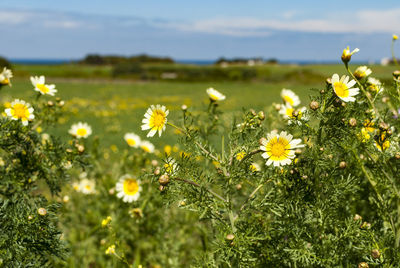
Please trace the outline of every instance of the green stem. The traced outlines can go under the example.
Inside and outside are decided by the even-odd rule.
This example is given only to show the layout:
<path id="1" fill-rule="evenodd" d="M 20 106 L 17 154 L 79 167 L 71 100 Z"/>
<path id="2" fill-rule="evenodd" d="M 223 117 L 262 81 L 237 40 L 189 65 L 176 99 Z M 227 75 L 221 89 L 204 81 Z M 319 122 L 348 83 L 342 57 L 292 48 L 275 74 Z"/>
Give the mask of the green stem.
<path id="1" fill-rule="evenodd" d="M 362 85 L 350 70 L 348 64 L 349 63 L 345 63 L 345 67 L 350 76 L 355 80 L 360 89 L 366 97 L 368 101 L 370 108 L 374 110 L 376 116 L 379 117 L 379 115 L 378 111 L 375 107 L 372 101 L 367 93 L 365 89 Z"/>
<path id="2" fill-rule="evenodd" d="M 392 39 L 391 50 L 393 60 L 396 65 L 398 65 L 397 58 L 396 60 L 394 49 L 394 45 L 395 41 L 396 40 Z"/>
<path id="3" fill-rule="evenodd" d="M 210 193 L 222 201 L 226 203 L 228 202 L 228 201 L 218 194 L 216 193 L 212 190 L 204 186 L 202 186 L 193 181 L 185 179 L 179 178 L 175 177 L 177 178 L 174 178 L 175 180 L 184 182 L 192 185 L 196 187 L 202 187 L 204 188 Z"/>

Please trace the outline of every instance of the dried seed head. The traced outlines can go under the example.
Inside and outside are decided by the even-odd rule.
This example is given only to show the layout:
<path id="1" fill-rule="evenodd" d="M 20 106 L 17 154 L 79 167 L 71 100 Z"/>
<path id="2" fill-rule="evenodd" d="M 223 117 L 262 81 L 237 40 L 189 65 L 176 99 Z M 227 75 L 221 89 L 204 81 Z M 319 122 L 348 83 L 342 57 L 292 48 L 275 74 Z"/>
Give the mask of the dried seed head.
<path id="1" fill-rule="evenodd" d="M 170 182 L 170 179 L 168 174 L 164 174 L 159 177 L 159 181 L 160 185 L 165 186 Z"/>
<path id="2" fill-rule="evenodd" d="M 381 255 L 378 249 L 373 249 L 371 252 L 371 256 L 375 259 L 381 258 L 380 257 Z"/>
<path id="3" fill-rule="evenodd" d="M 316 101 L 312 101 L 309 105 L 310 109 L 314 110 L 314 111 L 318 109 L 319 107 L 319 103 Z"/>
<path id="4" fill-rule="evenodd" d="M 346 168 L 347 165 L 345 161 L 341 161 L 339 164 L 339 167 L 342 169 Z"/>
<path id="5" fill-rule="evenodd" d="M 355 118 L 351 118 L 349 121 L 350 126 L 355 127 L 357 124 L 357 120 Z"/>

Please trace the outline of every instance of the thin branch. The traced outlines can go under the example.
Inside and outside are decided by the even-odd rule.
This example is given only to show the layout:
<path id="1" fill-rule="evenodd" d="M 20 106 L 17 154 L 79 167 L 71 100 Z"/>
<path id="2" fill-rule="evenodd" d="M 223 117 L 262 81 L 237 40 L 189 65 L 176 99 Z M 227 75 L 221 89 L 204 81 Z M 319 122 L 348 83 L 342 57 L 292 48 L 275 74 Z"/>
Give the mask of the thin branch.
<path id="1" fill-rule="evenodd" d="M 222 201 L 226 203 L 228 202 L 228 201 L 218 194 L 212 190 L 204 186 L 202 186 L 193 181 L 181 178 L 177 178 L 176 176 L 175 180 L 184 182 L 192 185 L 196 187 L 204 188 L 210 193 Z"/>

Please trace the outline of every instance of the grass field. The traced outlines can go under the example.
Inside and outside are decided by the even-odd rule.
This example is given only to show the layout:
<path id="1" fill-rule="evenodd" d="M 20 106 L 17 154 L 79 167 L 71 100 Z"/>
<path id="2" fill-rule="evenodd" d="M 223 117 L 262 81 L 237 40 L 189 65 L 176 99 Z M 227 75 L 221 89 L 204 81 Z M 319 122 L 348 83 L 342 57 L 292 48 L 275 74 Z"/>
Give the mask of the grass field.
<path id="1" fill-rule="evenodd" d="M 309 65 L 305 66 L 277 65 L 255 67 L 267 72 L 272 79 L 268 81 L 244 82 L 190 82 L 166 81 L 146 82 L 123 79 L 115 80 L 111 78 L 110 67 L 100 67 L 69 65 L 56 65 L 52 66 L 40 65 L 15 65 L 14 70 L 13 88 L 3 91 L 3 101 L 9 101 L 13 98 L 19 98 L 29 101 L 33 99 L 36 93 L 32 89 L 28 76 L 44 74 L 47 78 L 46 83 L 55 83 L 58 90 L 57 95 L 66 101 L 65 114 L 61 119 L 61 124 L 55 129 L 50 129 L 46 131 L 67 137 L 67 132 L 71 124 L 78 121 L 88 122 L 93 128 L 93 134 L 98 135 L 104 145 L 109 146 L 114 145 L 118 147 L 126 146 L 122 136 L 127 132 L 134 132 L 145 138 L 145 133 L 140 130 L 141 121 L 145 111 L 150 104 L 164 104 L 171 110 L 170 120 L 180 117 L 180 105 L 185 104 L 189 107 L 206 107 L 208 100 L 205 91 L 208 87 L 213 87 L 225 94 L 228 98 L 221 104 L 222 110 L 230 112 L 239 111 L 243 108 L 249 109 L 264 110 L 274 102 L 280 102 L 280 92 L 282 88 L 290 88 L 299 94 L 303 104 L 307 105 L 312 88 L 322 89 L 325 85 L 324 78 L 329 77 L 334 73 L 345 74 L 344 66 L 340 65 Z M 373 75 L 389 83 L 391 78 L 390 74 L 395 68 L 391 66 L 372 66 Z M 161 146 L 176 141 L 173 131 L 169 129 L 163 137 L 150 139 L 155 144 Z"/>

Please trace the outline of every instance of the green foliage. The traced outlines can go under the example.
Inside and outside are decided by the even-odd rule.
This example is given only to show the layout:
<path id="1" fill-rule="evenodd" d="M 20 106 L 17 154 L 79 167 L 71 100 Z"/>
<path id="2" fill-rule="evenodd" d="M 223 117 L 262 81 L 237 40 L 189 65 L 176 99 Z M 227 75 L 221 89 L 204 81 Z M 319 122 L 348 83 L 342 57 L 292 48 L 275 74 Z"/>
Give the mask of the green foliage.
<path id="1" fill-rule="evenodd" d="M 1 72 L 5 66 L 7 68 L 10 69 L 11 69 L 11 63 L 5 58 L 0 56 L 0 66 Z"/>

